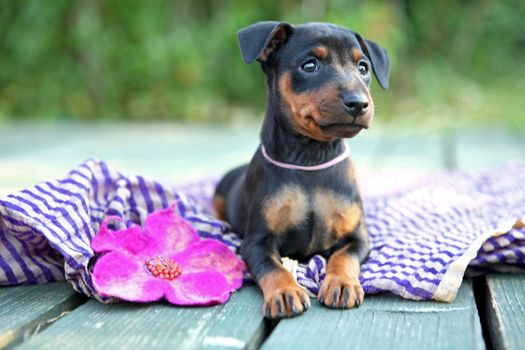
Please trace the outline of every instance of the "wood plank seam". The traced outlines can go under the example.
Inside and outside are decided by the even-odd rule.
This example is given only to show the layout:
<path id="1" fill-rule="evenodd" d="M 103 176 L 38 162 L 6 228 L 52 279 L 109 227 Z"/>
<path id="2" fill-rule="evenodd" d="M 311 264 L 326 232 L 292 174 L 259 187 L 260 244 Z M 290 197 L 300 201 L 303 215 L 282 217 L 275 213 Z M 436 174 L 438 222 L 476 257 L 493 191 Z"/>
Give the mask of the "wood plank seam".
<path id="1" fill-rule="evenodd" d="M 265 341 L 267 340 L 271 333 L 275 328 L 276 325 L 272 325 L 272 321 L 264 319 L 260 326 L 246 345 L 247 345 L 246 350 L 253 350 L 260 349 Z"/>
<path id="2" fill-rule="evenodd" d="M 487 350 L 494 350 L 494 344 L 490 332 L 490 327 L 488 323 L 487 312 L 488 314 L 488 307 L 487 303 L 488 291 L 486 277 L 484 276 L 481 276 L 473 278 L 473 289 L 475 300 L 476 305 L 481 325 L 482 333 L 485 344 Z"/>
<path id="3" fill-rule="evenodd" d="M 27 341 L 43 331 L 52 324 L 61 318 L 68 315 L 72 311 L 87 301 L 87 298 L 85 298 L 79 294 L 73 294 L 61 304 L 56 305 L 49 309 L 46 313 L 39 315 L 34 319 L 27 323 L 23 326 L 16 330 L 10 331 L 0 336 L 0 348 L 7 350 Z"/>

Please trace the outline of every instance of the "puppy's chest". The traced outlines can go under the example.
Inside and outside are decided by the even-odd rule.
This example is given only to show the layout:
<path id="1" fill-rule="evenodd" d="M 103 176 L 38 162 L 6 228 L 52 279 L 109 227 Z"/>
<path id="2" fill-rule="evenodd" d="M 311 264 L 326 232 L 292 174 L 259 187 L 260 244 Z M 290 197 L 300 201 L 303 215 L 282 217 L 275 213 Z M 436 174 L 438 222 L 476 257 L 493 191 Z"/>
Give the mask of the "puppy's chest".
<path id="1" fill-rule="evenodd" d="M 363 213 L 361 206 L 356 200 L 352 200 L 350 195 L 326 189 L 316 188 L 307 189 L 298 185 L 285 185 L 265 200 L 263 207 L 263 214 L 266 225 L 270 232 L 276 235 L 283 235 L 291 231 L 298 232 L 309 237 L 309 241 L 313 242 L 321 248 L 326 249 L 325 245 L 329 246 L 335 241 L 354 231 L 360 222 Z"/>

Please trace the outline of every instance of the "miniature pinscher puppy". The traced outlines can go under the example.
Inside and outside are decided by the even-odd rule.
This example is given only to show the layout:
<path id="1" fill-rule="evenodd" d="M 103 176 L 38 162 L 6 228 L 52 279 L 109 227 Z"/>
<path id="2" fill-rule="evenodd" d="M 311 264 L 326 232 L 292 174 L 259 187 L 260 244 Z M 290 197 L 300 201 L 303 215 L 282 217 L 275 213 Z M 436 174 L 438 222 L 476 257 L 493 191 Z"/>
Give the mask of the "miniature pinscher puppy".
<path id="1" fill-rule="evenodd" d="M 234 230 L 244 237 L 241 253 L 251 273 L 262 290 L 264 299 L 263 312 L 267 318 L 290 317 L 304 312 L 310 307 L 309 296 L 295 281 L 291 273 L 282 266 L 281 257 L 287 256 L 301 261 L 320 253 L 328 259 L 325 277 L 317 297 L 320 303 L 331 308 L 346 309 L 359 306 L 363 301 L 364 293 L 359 281 L 360 264 L 369 253 L 369 240 L 360 196 L 353 167 L 344 138 L 354 137 L 362 130 L 370 127 L 374 113 L 374 104 L 370 94 L 371 70 L 381 86 L 387 89 L 390 62 L 385 50 L 376 44 L 345 28 L 325 23 L 311 23 L 294 26 L 287 23 L 271 22 L 260 22 L 238 31 L 241 53 L 246 64 L 258 60 L 267 78 L 267 109 L 261 133 L 261 143 L 249 165 L 242 166 L 227 173 L 216 189 L 214 204 L 218 216 L 231 224 Z"/>

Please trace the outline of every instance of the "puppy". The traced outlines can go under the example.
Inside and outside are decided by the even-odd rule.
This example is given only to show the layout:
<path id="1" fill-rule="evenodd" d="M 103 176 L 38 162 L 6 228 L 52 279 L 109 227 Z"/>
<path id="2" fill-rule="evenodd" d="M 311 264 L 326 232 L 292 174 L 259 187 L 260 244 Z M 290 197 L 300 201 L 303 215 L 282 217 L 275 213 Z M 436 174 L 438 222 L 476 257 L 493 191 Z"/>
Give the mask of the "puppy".
<path id="1" fill-rule="evenodd" d="M 261 133 L 261 143 L 250 163 L 228 172 L 216 188 L 214 204 L 218 217 L 231 223 L 233 229 L 244 237 L 241 253 L 251 273 L 262 290 L 264 299 L 263 312 L 267 318 L 290 317 L 305 312 L 310 306 L 309 297 L 282 265 L 281 257 L 288 256 L 302 261 L 318 253 L 328 258 L 326 274 L 318 295 L 319 302 L 327 307 L 345 309 L 359 306 L 363 301 L 364 293 L 359 281 L 360 265 L 369 252 L 369 242 L 361 200 L 352 163 L 348 155 L 349 151 L 343 139 L 354 137 L 362 130 L 370 127 L 374 113 L 374 104 L 370 94 L 371 75 L 373 71 L 380 85 L 387 89 L 390 63 L 386 50 L 346 28 L 324 23 L 310 23 L 294 26 L 287 23 L 271 22 L 260 22 L 238 31 L 241 53 L 245 63 L 259 62 L 267 78 L 267 109 Z"/>

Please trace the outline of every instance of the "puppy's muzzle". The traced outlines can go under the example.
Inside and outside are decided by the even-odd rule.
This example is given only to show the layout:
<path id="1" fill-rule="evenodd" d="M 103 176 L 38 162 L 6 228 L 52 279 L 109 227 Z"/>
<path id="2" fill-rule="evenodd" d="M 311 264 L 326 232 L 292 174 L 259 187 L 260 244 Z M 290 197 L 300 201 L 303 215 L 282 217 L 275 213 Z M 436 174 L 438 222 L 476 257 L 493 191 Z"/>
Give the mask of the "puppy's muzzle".
<path id="1" fill-rule="evenodd" d="M 353 124 L 356 124 L 366 129 L 370 126 L 373 116 L 372 108 L 371 103 L 368 96 L 362 92 L 358 91 L 345 91 L 341 93 L 341 98 L 344 105 L 346 113 L 354 118 Z"/>
<path id="2" fill-rule="evenodd" d="M 360 92 L 347 92 L 342 92 L 342 100 L 345 106 L 345 109 L 347 113 L 356 118 L 361 116 L 368 112 L 370 104 L 367 96 Z"/>

